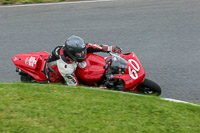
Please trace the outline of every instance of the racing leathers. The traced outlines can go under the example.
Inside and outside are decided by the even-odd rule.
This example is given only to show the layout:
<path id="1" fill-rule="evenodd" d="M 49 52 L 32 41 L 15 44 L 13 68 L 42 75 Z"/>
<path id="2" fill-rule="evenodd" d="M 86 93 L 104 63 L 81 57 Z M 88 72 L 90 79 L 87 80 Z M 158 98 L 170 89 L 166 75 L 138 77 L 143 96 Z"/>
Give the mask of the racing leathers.
<path id="1" fill-rule="evenodd" d="M 64 51 L 63 46 L 57 46 L 52 52 L 48 59 L 47 60 L 46 64 L 45 71 L 47 78 L 50 83 L 54 83 L 61 82 L 65 84 L 74 86 L 79 85 L 78 81 L 75 75 L 75 71 L 78 64 L 79 63 L 74 61 L 67 55 L 68 54 Z M 116 46 L 101 45 L 88 43 L 87 45 L 86 43 L 87 53 L 100 52 L 114 52 L 121 53 L 121 48 L 120 48 Z"/>

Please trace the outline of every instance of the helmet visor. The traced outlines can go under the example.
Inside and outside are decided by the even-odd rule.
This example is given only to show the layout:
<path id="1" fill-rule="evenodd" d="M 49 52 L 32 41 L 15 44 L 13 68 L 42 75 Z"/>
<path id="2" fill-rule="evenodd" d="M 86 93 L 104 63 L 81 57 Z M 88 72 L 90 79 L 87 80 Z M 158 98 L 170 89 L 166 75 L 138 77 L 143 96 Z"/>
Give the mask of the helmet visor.
<path id="1" fill-rule="evenodd" d="M 86 57 L 87 52 L 85 48 L 84 50 L 83 50 L 80 52 L 76 52 L 74 56 L 75 60 L 78 62 L 82 62 Z"/>
<path id="2" fill-rule="evenodd" d="M 85 53 L 85 50 L 83 50 L 83 51 L 75 53 L 75 57 L 81 58 L 79 57 L 84 57 Z"/>

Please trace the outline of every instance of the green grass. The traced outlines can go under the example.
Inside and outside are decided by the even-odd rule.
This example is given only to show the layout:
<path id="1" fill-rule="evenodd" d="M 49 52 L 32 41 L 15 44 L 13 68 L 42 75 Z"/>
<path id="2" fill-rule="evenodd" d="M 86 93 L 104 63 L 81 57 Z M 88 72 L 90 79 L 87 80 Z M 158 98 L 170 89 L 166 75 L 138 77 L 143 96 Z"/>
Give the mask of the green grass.
<path id="1" fill-rule="evenodd" d="M 0 5 L 16 4 L 24 4 L 37 3 L 41 3 L 52 2 L 56 2 L 71 1 L 84 1 L 82 0 L 0 0 Z"/>
<path id="2" fill-rule="evenodd" d="M 51 85 L 29 84 L 16 83 L 14 84 L 6 84 L 0 83 L 0 133 L 47 133 L 51 132 L 54 133 L 83 133 L 87 132 L 94 133 L 167 133 L 200 133 L 200 107 L 186 104 L 169 102 L 167 101 L 161 100 L 157 97 L 147 97 L 120 93 L 116 93 L 109 91 L 94 90 L 77 87 L 69 87 L 62 85 Z"/>

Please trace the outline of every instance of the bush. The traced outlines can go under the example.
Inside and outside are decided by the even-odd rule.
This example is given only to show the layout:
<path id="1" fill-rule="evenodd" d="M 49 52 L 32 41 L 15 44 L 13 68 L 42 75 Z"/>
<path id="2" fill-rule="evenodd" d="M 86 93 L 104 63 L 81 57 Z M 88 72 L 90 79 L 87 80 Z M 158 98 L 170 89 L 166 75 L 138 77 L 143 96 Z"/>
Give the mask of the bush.
<path id="1" fill-rule="evenodd" d="M 15 2 L 18 0 L 0 0 L 0 3 L 4 5 L 11 4 L 17 3 Z"/>

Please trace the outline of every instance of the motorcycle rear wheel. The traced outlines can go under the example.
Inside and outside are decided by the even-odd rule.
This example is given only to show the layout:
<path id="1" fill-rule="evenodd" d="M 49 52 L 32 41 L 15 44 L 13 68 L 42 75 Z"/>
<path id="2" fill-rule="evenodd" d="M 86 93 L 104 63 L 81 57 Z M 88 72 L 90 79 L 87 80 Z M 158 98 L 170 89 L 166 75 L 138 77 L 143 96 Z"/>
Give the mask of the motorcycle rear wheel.
<path id="1" fill-rule="evenodd" d="M 22 72 L 19 72 L 21 82 L 29 82 L 33 83 L 36 82 L 34 78 L 25 72 L 24 71 L 20 71 Z"/>
<path id="2" fill-rule="evenodd" d="M 151 80 L 147 79 L 145 79 L 144 82 L 137 87 L 139 91 L 139 93 L 150 95 L 154 95 L 159 96 L 161 95 L 161 88 L 158 84 Z"/>

